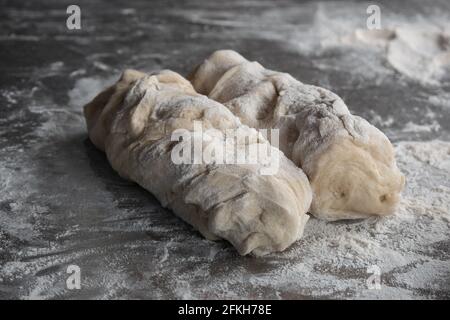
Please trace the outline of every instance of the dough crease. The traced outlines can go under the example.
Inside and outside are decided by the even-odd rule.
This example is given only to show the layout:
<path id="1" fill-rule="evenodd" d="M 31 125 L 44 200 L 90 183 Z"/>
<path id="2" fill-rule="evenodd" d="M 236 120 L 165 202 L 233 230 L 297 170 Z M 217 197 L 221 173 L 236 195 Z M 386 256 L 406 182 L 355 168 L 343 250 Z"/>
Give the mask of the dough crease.
<path id="1" fill-rule="evenodd" d="M 312 199 L 312 192 L 306 175 L 293 163 L 254 129 L 245 125 L 223 105 L 196 92 L 190 83 L 177 73 L 166 70 L 148 75 L 134 70 L 126 70 L 117 83 L 102 92 L 83 108 L 90 139 L 95 146 L 106 153 L 107 158 L 113 168 L 122 177 L 134 181 L 150 192 L 166 207 L 195 228 L 205 237 L 212 240 L 227 239 L 242 256 L 248 254 L 260 255 L 283 250 L 302 236 L 304 226 L 310 216 L 306 214 Z M 173 149 L 188 141 L 173 141 L 171 135 L 175 130 L 182 129 L 192 133 L 190 140 L 203 146 L 203 150 L 212 145 L 222 147 L 227 143 L 225 136 L 194 134 L 194 121 L 201 121 L 205 130 L 212 128 L 224 133 L 227 129 L 242 130 L 250 138 L 243 142 L 236 142 L 232 152 L 237 154 L 252 145 L 269 149 L 271 156 L 278 156 L 279 168 L 273 175 L 263 175 L 260 170 L 268 165 L 262 159 L 253 164 L 188 163 L 175 164 L 172 158 Z"/>
<path id="2" fill-rule="evenodd" d="M 215 52 L 196 68 L 188 77 L 196 90 L 223 104 L 247 126 L 258 129 L 280 129 L 279 149 L 308 175 L 314 195 L 310 211 L 314 216 L 327 220 L 352 219 L 367 217 L 371 215 L 385 216 L 394 212 L 398 203 L 405 181 L 395 162 L 394 148 L 384 134 L 361 117 L 352 115 L 340 97 L 328 90 L 320 87 L 304 84 L 287 74 L 266 69 L 257 62 L 251 62 L 232 50 L 220 50 Z"/>

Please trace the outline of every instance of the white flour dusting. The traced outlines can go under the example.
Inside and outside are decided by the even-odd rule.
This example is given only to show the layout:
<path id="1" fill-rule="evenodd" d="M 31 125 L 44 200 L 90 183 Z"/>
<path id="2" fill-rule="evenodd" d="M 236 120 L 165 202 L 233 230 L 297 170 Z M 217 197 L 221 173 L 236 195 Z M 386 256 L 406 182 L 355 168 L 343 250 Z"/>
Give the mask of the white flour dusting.
<path id="1" fill-rule="evenodd" d="M 438 131 L 440 128 L 439 122 L 434 121 L 430 124 L 418 124 L 411 122 L 407 122 L 403 128 L 402 131 L 407 132 L 427 132 Z"/>
<path id="2" fill-rule="evenodd" d="M 77 198 L 85 198 L 84 206 L 96 219 L 79 222 L 79 218 L 61 225 L 55 239 L 44 245 L 40 239 L 43 235 L 32 221 L 52 211 L 45 203 L 49 199 L 57 203 L 67 203 L 66 211 L 72 207 L 66 195 L 57 192 L 40 195 L 42 204 L 31 200 L 40 183 L 33 185 L 29 181 L 39 181 L 42 172 L 36 167 L 34 157 L 24 157 L 20 167 L 28 169 L 18 176 L 11 170 L 7 158 L 2 165 L 2 190 L 0 202 L 8 201 L 15 194 L 16 201 L 9 203 L 9 213 L 1 211 L 0 222 L 5 231 L 23 241 L 31 241 L 32 245 L 15 253 L 16 259 L 4 263 L 0 268 L 0 284 L 26 280 L 27 285 L 21 293 L 21 297 L 34 299 L 67 296 L 68 292 L 64 289 L 65 267 L 72 263 L 80 264 L 85 270 L 85 285 L 88 289 L 88 297 L 105 298 L 136 297 L 143 291 L 155 298 L 173 297 L 180 298 L 266 298 L 339 297 L 380 298 L 449 297 L 450 282 L 441 282 L 450 277 L 450 258 L 448 253 L 450 224 L 450 142 L 434 140 L 425 142 L 402 141 L 396 145 L 398 165 L 407 177 L 407 184 L 403 199 L 396 215 L 382 219 L 329 223 L 311 218 L 306 227 L 304 237 L 285 252 L 263 258 L 239 257 L 227 243 L 205 241 L 169 212 L 143 214 L 140 209 L 133 209 L 127 213 L 118 207 L 121 201 L 113 200 L 98 178 L 89 168 L 86 156 L 82 156 L 77 167 L 69 169 L 68 155 L 57 155 L 56 165 L 68 174 L 67 183 L 77 189 Z M 62 130 L 71 130 L 58 139 L 68 140 L 86 129 L 78 117 L 51 108 L 43 114 L 49 119 L 46 123 L 59 123 L 63 118 L 66 123 Z M 86 79 L 77 82 L 76 87 L 68 93 L 72 99 L 71 105 L 88 96 L 110 81 Z M 367 286 L 367 267 L 377 265 L 381 271 L 381 290 L 370 290 Z M 48 138 L 56 134 L 52 125 L 37 128 L 40 136 L 47 131 Z M 129 240 L 114 237 L 117 232 L 133 235 Z M 49 226 L 59 225 L 59 218 L 46 220 Z M 74 146 L 74 155 L 81 156 L 85 151 Z M 101 240 L 104 232 L 109 233 L 110 240 Z M 139 217 L 138 224 L 126 218 Z M 104 213 L 97 217 L 94 207 Z M 139 281 L 130 276 L 137 272 Z M 94 243 L 84 239 L 97 238 Z"/>
<path id="3" fill-rule="evenodd" d="M 329 223 L 311 218 L 306 227 L 304 237 L 286 251 L 262 258 L 240 257 L 230 245 L 224 242 L 210 242 L 200 237 L 193 229 L 159 206 L 151 196 L 140 188 L 121 179 L 111 170 L 105 158 L 88 143 L 81 107 L 101 89 L 117 78 L 90 77 L 89 64 L 78 66 L 69 76 L 77 81 L 67 95 L 67 105 L 42 98 L 49 93 L 45 87 L 29 90 L 28 95 L 40 97 L 27 102 L 20 101 L 27 93 L 13 88 L 0 90 L 6 109 L 17 111 L 0 120 L 3 147 L 0 157 L 0 297 L 32 299 L 65 298 L 117 299 L 124 298 L 233 298 L 237 299 L 367 298 L 413 299 L 450 298 L 450 142 L 438 136 L 439 130 L 448 130 L 442 117 L 448 117 L 450 97 L 445 88 L 417 98 L 415 88 L 406 94 L 419 99 L 420 110 L 404 108 L 419 117 L 403 121 L 404 111 L 365 108 L 372 122 L 400 139 L 396 144 L 398 165 L 408 179 L 402 202 L 395 215 L 385 218 Z M 176 50 L 157 53 L 153 45 L 133 54 L 139 55 L 136 61 L 127 61 L 131 67 L 136 62 L 151 61 L 150 56 L 159 55 L 163 65 L 168 56 L 183 48 L 192 56 L 206 42 L 205 52 L 212 44 L 263 43 L 266 59 L 274 52 L 290 53 L 287 65 L 307 61 L 293 69 L 301 76 L 315 76 L 317 81 L 350 88 L 352 94 L 374 96 L 375 101 L 385 94 L 375 90 L 389 79 L 401 90 L 405 79 L 436 85 L 445 78 L 446 56 L 445 36 L 438 43 L 417 34 L 401 35 L 388 52 L 385 37 L 370 32 L 359 39 L 352 38 L 356 30 L 365 28 L 367 3 L 349 2 L 311 2 L 275 6 L 262 2 L 247 2 L 258 14 L 246 10 L 218 11 L 208 5 L 203 9 L 170 9 L 170 16 L 187 20 L 186 28 L 196 27 L 179 34 Z M 387 8 L 382 6 L 382 28 L 389 30 L 412 25 L 422 27 L 436 35 L 447 35 L 450 31 L 448 12 L 428 12 L 428 16 L 399 15 Z M 66 267 L 71 264 L 80 266 L 82 273 L 81 290 L 69 291 L 64 284 L 67 278 Z M 381 290 L 369 289 L 367 267 L 377 265 L 381 272 Z M 38 73 L 51 77 L 63 72 L 69 65 L 58 58 Z M 30 129 L 16 142 L 8 144 L 8 131 L 23 127 Z M 402 141 L 414 134 L 430 134 L 419 141 Z M 95 41 L 114 40 L 118 33 L 106 33 Z M 431 54 L 431 59 L 419 68 L 413 62 Z M 367 46 L 363 37 L 379 38 L 376 46 Z M 428 51 L 415 50 L 416 39 L 422 45 L 429 43 Z M 259 56 L 259 48 L 243 47 L 255 57 Z M 27 36 L 14 35 L 7 39 L 38 40 Z M 409 49 L 408 59 L 400 60 L 398 54 Z M 96 70 L 109 70 L 109 64 L 97 64 Z M 72 37 L 57 35 L 55 39 L 72 41 Z M 33 123 L 22 123 L 30 116 L 37 118 Z M 124 8 L 122 15 L 133 15 L 133 11 Z M 161 30 L 168 26 L 160 16 Z M 397 86 L 397 72 L 404 76 Z M 345 75 L 333 81 L 330 75 Z M 275 44 L 270 52 L 267 43 Z"/>
<path id="4" fill-rule="evenodd" d="M 351 35 L 342 38 L 343 43 L 351 45 L 363 44 L 370 47 L 378 47 L 384 50 L 384 55 L 389 64 L 399 72 L 409 77 L 421 82 L 433 84 L 438 84 L 442 81 L 450 81 L 450 34 L 441 31 L 434 26 L 426 28 L 412 25 L 406 25 L 393 29 L 369 30 L 359 29 Z"/>

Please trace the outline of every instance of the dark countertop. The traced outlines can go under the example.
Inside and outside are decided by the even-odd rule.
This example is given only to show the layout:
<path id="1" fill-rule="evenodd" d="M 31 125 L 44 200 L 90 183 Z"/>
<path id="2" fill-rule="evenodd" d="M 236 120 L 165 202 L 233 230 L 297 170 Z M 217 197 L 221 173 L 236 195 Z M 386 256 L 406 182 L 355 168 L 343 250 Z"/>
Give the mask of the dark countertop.
<path id="1" fill-rule="evenodd" d="M 450 82 L 445 74 L 440 81 L 425 82 L 392 66 L 384 51 L 363 43 L 345 44 L 341 39 L 365 27 L 367 3 L 346 1 L 333 2 L 287 1 L 134 1 L 78 1 L 81 11 L 81 30 L 67 30 L 66 1 L 0 1 L 0 298 L 265 298 L 269 299 L 338 298 L 450 298 Z M 269 68 L 287 72 L 304 82 L 325 87 L 339 94 L 354 113 L 364 117 L 383 130 L 396 145 L 399 165 L 406 175 L 408 183 L 399 213 L 389 218 L 328 223 L 311 218 L 304 237 L 285 252 L 261 258 L 240 257 L 227 242 L 209 242 L 164 208 L 145 190 L 120 178 L 110 167 L 105 157 L 88 140 L 81 107 L 106 85 L 112 83 L 126 67 L 147 71 L 168 68 L 185 75 L 215 49 L 231 48 Z M 408 1 L 408 7 L 400 0 L 380 2 L 383 29 L 394 25 L 436 28 L 450 33 L 450 3 L 446 1 Z M 68 290 L 66 284 L 68 265 L 78 265 L 81 270 L 81 290 Z M 367 287 L 368 269 L 373 264 L 381 269 L 381 290 L 372 290 Z"/>

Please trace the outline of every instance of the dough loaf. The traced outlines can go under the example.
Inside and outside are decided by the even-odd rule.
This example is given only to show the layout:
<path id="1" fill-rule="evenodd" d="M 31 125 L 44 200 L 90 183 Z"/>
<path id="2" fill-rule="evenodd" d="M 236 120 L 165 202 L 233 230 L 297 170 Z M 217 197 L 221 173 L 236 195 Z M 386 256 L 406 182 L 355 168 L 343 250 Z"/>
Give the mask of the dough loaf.
<path id="1" fill-rule="evenodd" d="M 254 129 L 242 124 L 240 120 L 222 104 L 196 92 L 188 81 L 173 71 L 163 71 L 149 75 L 133 70 L 126 70 L 116 84 L 106 89 L 83 108 L 90 138 L 97 148 L 105 152 L 111 165 L 122 177 L 134 181 L 152 193 L 162 204 L 198 230 L 202 235 L 211 240 L 226 239 L 243 255 L 248 254 L 261 255 L 285 249 L 302 235 L 305 224 L 309 217 L 306 213 L 311 203 L 312 194 L 307 176 Z M 193 130 L 194 121 L 201 121 L 205 129 L 213 128 L 223 132 L 227 129 L 237 129 L 245 131 L 250 138 L 243 142 L 236 142 L 236 153 L 241 152 L 242 148 L 257 144 L 269 148 L 279 159 L 279 169 L 274 175 L 262 175 L 260 171 L 266 165 L 259 162 L 255 164 L 174 164 L 171 157 L 172 150 L 186 141 L 172 141 L 171 134 L 177 129 Z M 192 139 L 201 144 L 204 149 L 213 144 L 218 147 L 225 145 L 225 139 L 219 136 L 194 135 Z"/>
<path id="2" fill-rule="evenodd" d="M 276 128 L 280 130 L 280 150 L 308 175 L 314 195 L 310 212 L 319 218 L 330 220 L 362 218 L 372 215 L 384 216 L 393 213 L 398 203 L 405 179 L 396 165 L 393 146 L 384 134 L 361 117 L 352 115 L 343 101 L 335 94 L 323 88 L 304 84 L 287 74 L 266 69 L 257 62 L 250 62 L 236 52 L 229 50 L 221 50 L 215 52 L 195 69 L 188 77 L 196 90 L 223 104 L 245 124 L 253 128 Z"/>

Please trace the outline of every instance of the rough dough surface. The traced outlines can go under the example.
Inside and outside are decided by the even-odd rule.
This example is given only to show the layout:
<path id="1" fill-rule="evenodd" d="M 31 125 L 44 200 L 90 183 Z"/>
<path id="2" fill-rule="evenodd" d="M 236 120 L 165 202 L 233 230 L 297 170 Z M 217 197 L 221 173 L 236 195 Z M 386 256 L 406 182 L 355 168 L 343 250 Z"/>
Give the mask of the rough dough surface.
<path id="1" fill-rule="evenodd" d="M 361 117 L 352 115 L 343 101 L 335 94 L 323 88 L 304 84 L 287 74 L 266 69 L 256 62 L 250 62 L 236 52 L 229 50 L 221 50 L 215 52 L 192 72 L 188 77 L 196 90 L 223 104 L 245 124 L 254 128 L 278 128 L 280 132 L 280 150 L 307 174 L 313 190 L 313 200 L 310 211 L 317 217 L 328 220 L 362 218 L 371 215 L 387 215 L 393 213 L 399 201 L 400 193 L 404 186 L 404 177 L 397 167 L 392 145 L 384 134 Z"/>
<path id="2" fill-rule="evenodd" d="M 194 227 L 208 239 L 226 239 L 243 255 L 250 253 L 260 255 L 283 250 L 302 236 L 304 226 L 309 217 L 306 213 L 311 203 L 312 193 L 306 175 L 254 129 L 246 126 L 223 105 L 195 92 L 191 84 L 177 73 L 166 71 L 148 75 L 134 70 L 126 70 L 116 84 L 106 89 L 83 108 L 91 141 L 100 149 L 104 151 L 113 168 L 123 177 L 134 181 L 152 193 L 161 203 Z M 237 146 L 236 153 L 247 144 L 258 144 L 268 147 L 279 159 L 279 169 L 275 175 L 262 175 L 260 171 L 264 164 L 174 164 L 171 158 L 171 150 L 184 141 L 171 141 L 171 133 L 180 128 L 192 131 L 194 120 L 203 121 L 203 126 L 220 130 L 237 129 L 248 131 L 250 139 Z M 224 139 L 194 135 L 193 139 L 199 139 L 204 149 L 212 144 L 224 145 Z"/>

